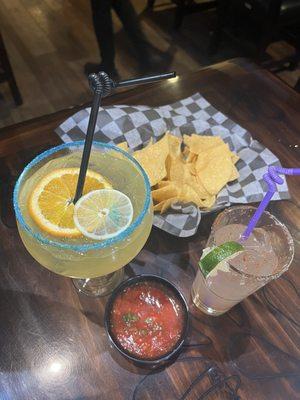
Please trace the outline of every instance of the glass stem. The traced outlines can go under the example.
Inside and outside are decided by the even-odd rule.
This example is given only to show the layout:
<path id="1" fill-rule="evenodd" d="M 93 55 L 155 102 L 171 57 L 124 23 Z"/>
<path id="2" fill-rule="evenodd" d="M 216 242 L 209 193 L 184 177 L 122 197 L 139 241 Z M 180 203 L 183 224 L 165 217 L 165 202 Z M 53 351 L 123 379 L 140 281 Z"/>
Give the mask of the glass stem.
<path id="1" fill-rule="evenodd" d="M 100 277 L 95 278 L 91 278 L 73 279 L 73 283 L 76 288 L 79 292 L 92 297 L 96 297 L 105 296 L 111 293 L 119 284 L 123 279 L 124 275 L 124 268 L 117 271 Z"/>

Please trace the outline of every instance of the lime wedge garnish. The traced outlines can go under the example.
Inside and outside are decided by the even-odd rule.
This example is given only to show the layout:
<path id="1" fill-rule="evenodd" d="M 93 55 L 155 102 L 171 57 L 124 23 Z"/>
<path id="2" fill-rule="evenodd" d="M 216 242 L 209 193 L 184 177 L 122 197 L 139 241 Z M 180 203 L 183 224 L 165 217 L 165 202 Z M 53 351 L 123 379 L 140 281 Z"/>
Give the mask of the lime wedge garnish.
<path id="1" fill-rule="evenodd" d="M 238 254 L 236 253 L 243 251 L 244 247 L 240 244 L 231 240 L 230 242 L 226 242 L 219 246 L 215 247 L 210 251 L 199 261 L 199 265 L 206 278 L 217 266 L 217 265 L 232 258 Z"/>
<path id="2" fill-rule="evenodd" d="M 123 193 L 119 191 L 111 189 L 100 189 L 88 193 L 80 198 L 75 205 L 74 210 L 74 223 L 78 230 L 85 236 L 95 240 L 103 240 L 114 237 L 122 232 L 130 225 L 133 218 L 133 207 L 130 199 Z"/>

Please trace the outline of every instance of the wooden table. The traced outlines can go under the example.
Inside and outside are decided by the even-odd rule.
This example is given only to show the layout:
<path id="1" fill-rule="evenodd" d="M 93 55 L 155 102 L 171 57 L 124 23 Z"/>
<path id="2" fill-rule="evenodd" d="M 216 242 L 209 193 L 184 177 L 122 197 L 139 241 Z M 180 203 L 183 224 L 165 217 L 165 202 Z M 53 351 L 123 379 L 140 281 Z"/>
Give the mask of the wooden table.
<path id="1" fill-rule="evenodd" d="M 70 109 L 0 130 L 1 221 L 0 226 L 1 287 L 0 292 L 0 398 L 21 400 L 138 399 L 168 400 L 181 399 L 230 399 L 257 400 L 298 399 L 300 386 L 299 335 L 299 274 L 295 273 L 300 260 L 300 182 L 298 178 L 288 178 L 292 200 L 271 203 L 269 210 L 287 225 L 295 240 L 296 255 L 288 273 L 247 299 L 223 316 L 215 318 L 206 316 L 191 305 L 192 325 L 187 345 L 177 361 L 166 369 L 154 373 L 134 367 L 119 356 L 110 348 L 103 327 L 103 312 L 106 299 L 92 299 L 78 294 L 69 279 L 54 274 L 39 266 L 23 247 L 17 231 L 11 204 L 11 190 L 16 178 L 26 163 L 43 150 L 60 142 L 53 131 L 65 118 L 77 110 Z M 124 92 L 106 99 L 105 104 L 137 104 L 160 105 L 180 99 L 197 91 L 201 92 L 214 106 L 247 129 L 278 156 L 285 167 L 300 166 L 300 96 L 268 73 L 244 60 L 234 60 L 211 66 L 172 82 L 166 82 Z M 200 255 L 215 215 L 204 217 L 197 234 L 192 238 L 178 239 L 154 228 L 145 247 L 127 269 L 128 276 L 138 272 L 157 273 L 177 283 L 189 299 L 189 291 Z"/>

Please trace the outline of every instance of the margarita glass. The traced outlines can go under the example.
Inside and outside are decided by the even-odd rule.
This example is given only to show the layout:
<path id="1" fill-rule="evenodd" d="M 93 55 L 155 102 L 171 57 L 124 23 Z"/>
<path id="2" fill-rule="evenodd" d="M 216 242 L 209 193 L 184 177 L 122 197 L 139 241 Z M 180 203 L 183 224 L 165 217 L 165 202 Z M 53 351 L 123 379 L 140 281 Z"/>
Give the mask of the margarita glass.
<path id="1" fill-rule="evenodd" d="M 151 231 L 153 216 L 150 185 L 147 175 L 137 161 L 126 152 L 114 146 L 97 142 L 93 143 L 89 164 L 89 169 L 100 174 L 111 183 L 113 188 L 128 196 L 133 206 L 133 218 L 131 224 L 122 232 L 113 237 L 99 241 L 83 236 L 76 238 L 55 237 L 42 230 L 35 224 L 28 211 L 28 198 L 37 184 L 49 172 L 62 168 L 79 168 L 81 161 L 84 142 L 74 142 L 60 145 L 46 151 L 35 158 L 25 167 L 16 184 L 14 191 L 14 206 L 19 234 L 26 248 L 33 258 L 43 266 L 56 273 L 72 278 L 75 285 L 78 290 L 92 296 L 107 295 L 123 278 L 123 267 L 137 255 L 144 245 Z"/>

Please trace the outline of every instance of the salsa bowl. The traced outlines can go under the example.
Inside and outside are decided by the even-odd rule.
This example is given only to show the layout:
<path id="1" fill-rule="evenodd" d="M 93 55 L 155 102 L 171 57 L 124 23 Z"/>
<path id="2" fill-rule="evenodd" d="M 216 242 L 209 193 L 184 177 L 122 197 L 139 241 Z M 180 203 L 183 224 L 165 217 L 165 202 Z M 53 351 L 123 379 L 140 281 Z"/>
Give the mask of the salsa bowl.
<path id="1" fill-rule="evenodd" d="M 158 276 L 145 274 L 133 277 L 121 283 L 113 292 L 107 301 L 105 312 L 105 328 L 109 339 L 114 348 L 126 359 L 140 366 L 153 367 L 170 362 L 178 356 L 184 344 L 188 332 L 189 320 L 188 307 L 184 297 L 178 289 L 169 281 Z"/>

